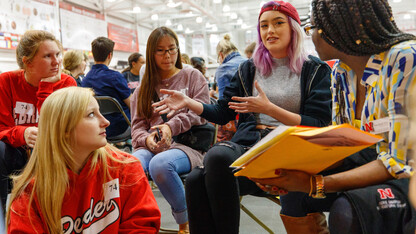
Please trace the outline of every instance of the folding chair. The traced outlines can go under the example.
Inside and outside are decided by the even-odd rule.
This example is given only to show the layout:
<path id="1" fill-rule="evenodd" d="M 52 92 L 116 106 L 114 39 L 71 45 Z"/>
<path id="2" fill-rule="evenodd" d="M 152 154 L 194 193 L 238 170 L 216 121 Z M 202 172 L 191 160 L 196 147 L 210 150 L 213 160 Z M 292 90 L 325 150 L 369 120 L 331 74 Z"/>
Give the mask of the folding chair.
<path id="1" fill-rule="evenodd" d="M 240 196 L 240 209 L 243 211 L 252 219 L 269 233 L 271 234 L 275 233 L 265 224 L 246 207 L 241 203 L 243 196 Z M 266 198 L 275 203 L 279 205 L 280 205 L 280 201 L 279 196 L 263 193 L 261 194 L 254 194 L 253 196 L 259 197 Z"/>
<path id="2" fill-rule="evenodd" d="M 115 98 L 108 96 L 97 96 L 95 97 L 99 105 L 100 110 L 101 114 L 106 115 L 116 113 L 120 113 L 123 117 L 128 125 L 128 128 L 122 133 L 116 136 L 107 137 L 108 142 L 113 144 L 121 142 L 125 142 L 130 139 L 131 139 L 131 123 L 120 104 Z"/>

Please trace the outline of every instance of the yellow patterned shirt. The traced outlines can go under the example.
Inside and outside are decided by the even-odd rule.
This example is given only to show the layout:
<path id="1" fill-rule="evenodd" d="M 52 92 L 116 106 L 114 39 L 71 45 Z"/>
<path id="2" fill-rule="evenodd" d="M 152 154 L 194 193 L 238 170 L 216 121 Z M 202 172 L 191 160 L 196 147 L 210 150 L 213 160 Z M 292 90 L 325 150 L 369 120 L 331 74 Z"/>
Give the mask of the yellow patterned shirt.
<path id="1" fill-rule="evenodd" d="M 332 120 L 333 124 L 349 123 L 356 126 L 365 131 L 369 131 L 373 130 L 373 123 L 379 122 L 384 120 L 386 131 L 380 134 L 385 140 L 377 144 L 378 159 L 382 161 L 391 175 L 397 178 L 405 178 L 411 176 L 413 172 L 412 168 L 409 164 L 411 157 L 407 158 L 410 148 L 408 140 L 409 128 L 408 114 L 409 92 L 416 85 L 416 41 L 412 40 L 399 43 L 392 47 L 387 51 L 371 56 L 366 65 L 362 79 L 360 81 L 361 85 L 366 86 L 366 96 L 361 117 L 361 123 L 355 119 L 356 95 L 356 91 L 357 77 L 353 70 L 344 63 L 338 62 L 334 65 L 334 69 L 332 73 L 331 89 L 333 98 L 333 103 Z M 341 105 L 345 106 L 344 119 L 340 118 L 339 112 Z"/>

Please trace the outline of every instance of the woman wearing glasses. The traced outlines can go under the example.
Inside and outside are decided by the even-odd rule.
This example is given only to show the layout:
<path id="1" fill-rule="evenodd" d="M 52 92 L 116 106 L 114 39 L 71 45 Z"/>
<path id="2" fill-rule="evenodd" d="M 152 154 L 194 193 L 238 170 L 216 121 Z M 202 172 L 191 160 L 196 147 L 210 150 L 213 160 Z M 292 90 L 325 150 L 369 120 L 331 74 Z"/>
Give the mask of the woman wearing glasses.
<path id="1" fill-rule="evenodd" d="M 166 90 L 160 91 L 171 96 L 154 105 L 160 113 L 169 113 L 168 116 L 185 107 L 213 122 L 224 124 L 235 118 L 236 114 L 240 113 L 236 132 L 231 141 L 219 143 L 208 151 L 204 159 L 204 168 L 196 168 L 188 176 L 186 182 L 186 191 L 188 210 L 190 221 L 190 229 L 192 233 L 239 233 L 239 195 L 263 193 L 255 183 L 244 177 L 234 177 L 230 164 L 274 128 L 280 125 L 293 125 L 326 126 L 330 121 L 330 68 L 316 57 L 306 56 L 303 48 L 304 33 L 300 25 L 299 15 L 296 10 L 291 4 L 281 1 L 270 1 L 263 6 L 258 19 L 258 47 L 251 59 L 242 63 L 216 105 L 207 105 L 191 99 L 176 91 Z"/>
<path id="2" fill-rule="evenodd" d="M 172 137 L 187 131 L 194 125 L 200 125 L 206 122 L 195 113 L 187 109 L 178 110 L 175 114 L 164 119 L 153 110 L 152 103 L 166 97 L 158 91 L 162 88 L 173 89 L 194 100 L 204 103 L 209 103 L 209 94 L 206 80 L 198 70 L 191 68 L 182 68 L 181 57 L 177 35 L 171 29 L 164 27 L 159 27 L 150 34 L 147 44 L 145 72 L 139 89 L 135 90 L 131 103 L 132 111 L 132 143 L 136 151 L 132 154 L 140 160 L 145 171 L 149 174 L 171 206 L 173 216 L 179 225 L 180 233 L 188 233 L 188 219 L 184 187 L 179 175 L 190 172 L 191 168 L 202 164 L 203 153 L 189 147 L 172 141 Z"/>

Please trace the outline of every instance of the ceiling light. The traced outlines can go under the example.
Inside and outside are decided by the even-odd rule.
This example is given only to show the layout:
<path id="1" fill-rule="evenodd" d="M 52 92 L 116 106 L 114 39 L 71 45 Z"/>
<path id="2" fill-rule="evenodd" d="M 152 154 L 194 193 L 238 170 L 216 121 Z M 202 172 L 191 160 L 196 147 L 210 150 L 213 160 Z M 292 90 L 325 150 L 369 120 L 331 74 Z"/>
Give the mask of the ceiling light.
<path id="1" fill-rule="evenodd" d="M 247 26 L 246 23 L 243 23 L 241 27 L 244 29 L 248 27 Z"/>
<path id="2" fill-rule="evenodd" d="M 152 16 L 151 14 L 151 19 L 154 21 L 158 20 L 158 15 L 157 14 L 153 14 Z"/>
<path id="3" fill-rule="evenodd" d="M 194 31 L 192 31 L 188 28 L 186 28 L 185 33 L 188 34 L 192 33 Z"/>
<path id="4" fill-rule="evenodd" d="M 171 8 L 174 8 L 182 4 L 182 1 L 176 2 L 178 3 L 173 2 L 173 0 L 168 0 L 167 6 Z"/>
<path id="5" fill-rule="evenodd" d="M 215 4 L 217 4 L 221 3 L 221 0 L 213 0 L 214 5 Z"/>
<path id="6" fill-rule="evenodd" d="M 182 31 L 183 29 L 183 28 L 182 24 L 179 24 L 177 29 L 178 31 Z"/>
<path id="7" fill-rule="evenodd" d="M 206 28 L 210 28 L 212 25 L 208 22 L 206 22 L 205 26 Z"/>
<path id="8" fill-rule="evenodd" d="M 216 25 L 213 25 L 212 30 L 213 31 L 218 31 L 218 29 Z"/>
<path id="9" fill-rule="evenodd" d="M 202 23 L 203 20 L 202 17 L 197 17 L 196 19 L 196 23 Z"/>
<path id="10" fill-rule="evenodd" d="M 403 17 L 403 19 L 407 20 L 411 19 L 411 15 L 409 14 L 404 14 Z"/>
<path id="11" fill-rule="evenodd" d="M 234 11 L 232 14 L 231 12 L 230 18 L 233 19 L 237 19 L 238 17 L 238 16 Z"/>
<path id="12" fill-rule="evenodd" d="M 165 23 L 165 25 L 169 27 L 170 25 L 171 27 L 172 23 L 168 18 Z"/>
<path id="13" fill-rule="evenodd" d="M 243 21 L 240 17 L 237 21 L 237 24 L 243 24 Z"/>
<path id="14" fill-rule="evenodd" d="M 394 3 L 398 3 L 402 1 L 403 0 L 393 0 Z"/>
<path id="15" fill-rule="evenodd" d="M 223 8 L 223 12 L 229 12 L 230 10 L 230 6 L 228 5 L 224 5 Z"/>
<path id="16" fill-rule="evenodd" d="M 140 13 L 141 12 L 141 8 L 139 6 L 135 6 L 133 9 L 133 12 L 136 13 Z"/>

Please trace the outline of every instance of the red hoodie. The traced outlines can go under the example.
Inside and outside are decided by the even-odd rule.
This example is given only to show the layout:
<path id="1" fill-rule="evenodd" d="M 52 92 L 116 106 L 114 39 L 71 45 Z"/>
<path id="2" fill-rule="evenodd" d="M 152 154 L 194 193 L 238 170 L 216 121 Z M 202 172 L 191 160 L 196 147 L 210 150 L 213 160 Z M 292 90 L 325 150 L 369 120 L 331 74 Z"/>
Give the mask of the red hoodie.
<path id="1" fill-rule="evenodd" d="M 76 82 L 72 77 L 65 74 L 61 74 L 61 80 L 55 83 L 45 82 L 40 82 L 38 87 L 34 87 L 27 83 L 24 77 L 24 70 L 19 70 L 15 71 L 5 72 L 0 75 L 0 140 L 14 147 L 19 147 L 25 145 L 24 132 L 27 127 L 33 126 L 37 126 L 40 108 L 46 98 L 54 91 L 61 88 L 71 86 L 76 86 Z"/>
<path id="2" fill-rule="evenodd" d="M 62 215 L 61 221 L 63 225 L 64 234 L 75 233 L 106 233 L 110 234 L 117 233 L 158 233 L 160 226 L 160 219 L 161 215 L 157 204 L 141 165 L 139 161 L 132 156 L 128 155 L 127 157 L 136 161 L 131 163 L 120 163 L 109 160 L 108 167 L 112 179 L 107 178 L 108 183 L 103 183 L 102 172 L 99 162 L 93 171 L 90 171 L 91 161 L 87 163 L 78 175 L 68 169 L 69 179 L 69 187 L 66 192 L 62 206 Z M 10 216 L 10 222 L 7 233 L 47 233 L 47 229 L 44 218 L 41 213 L 36 194 L 30 208 L 30 219 L 28 215 L 28 208 L 30 196 L 31 186 L 26 188 L 24 193 L 14 200 L 11 205 Z M 116 158 L 120 159 L 121 157 L 113 153 Z"/>

